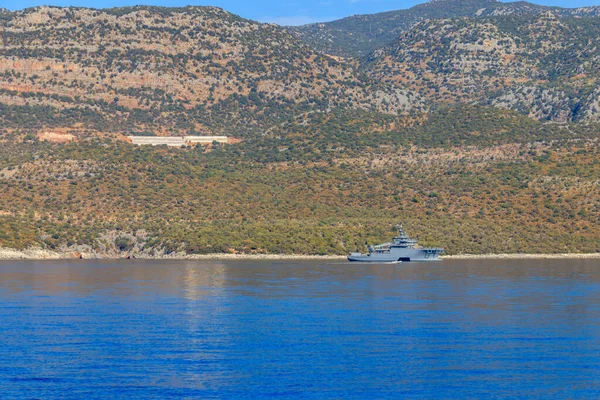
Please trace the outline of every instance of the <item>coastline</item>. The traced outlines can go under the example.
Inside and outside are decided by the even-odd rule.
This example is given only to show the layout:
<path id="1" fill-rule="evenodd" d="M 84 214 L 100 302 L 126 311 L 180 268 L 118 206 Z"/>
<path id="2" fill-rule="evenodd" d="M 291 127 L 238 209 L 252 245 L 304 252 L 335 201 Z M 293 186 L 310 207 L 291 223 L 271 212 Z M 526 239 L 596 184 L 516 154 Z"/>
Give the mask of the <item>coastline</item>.
<path id="1" fill-rule="evenodd" d="M 292 254 L 239 254 L 218 253 L 214 254 L 193 254 L 189 255 L 185 254 L 180 254 L 156 256 L 136 256 L 136 259 L 161 259 L 184 260 L 345 260 L 347 256 L 333 255 L 314 255 Z"/>
<path id="2" fill-rule="evenodd" d="M 15 260 L 54 260 L 91 259 L 103 259 L 110 260 L 127 259 L 130 255 L 132 259 L 145 260 L 158 260 L 162 259 L 169 260 L 346 260 L 346 255 L 315 255 L 293 254 L 234 254 L 226 253 L 204 254 L 187 254 L 183 253 L 163 254 L 134 254 L 113 252 L 107 253 L 103 253 L 80 251 L 55 251 L 38 248 L 33 248 L 21 250 L 8 248 L 0 248 L 0 260 L 8 261 Z"/>
<path id="3" fill-rule="evenodd" d="M 143 260 L 163 259 L 174 260 L 346 260 L 346 255 L 314 255 L 292 254 L 230 254 L 226 253 L 208 254 L 193 254 L 175 253 L 154 255 L 144 254 L 135 254 L 133 258 Z M 20 250 L 8 248 L 0 248 L 0 260 L 6 261 L 17 260 L 58 260 L 81 259 L 127 259 L 128 253 L 112 253 L 102 254 L 94 252 L 62 251 L 54 251 L 38 248 Z M 495 259 L 600 259 L 600 253 L 558 253 L 554 254 L 465 254 L 441 256 L 441 260 L 472 260 Z"/>
<path id="4" fill-rule="evenodd" d="M 468 260 L 491 259 L 600 259 L 600 253 L 566 253 L 544 254 L 534 254 L 521 253 L 517 254 L 486 254 L 476 255 L 464 254 L 443 256 L 439 257 L 443 260 Z"/>

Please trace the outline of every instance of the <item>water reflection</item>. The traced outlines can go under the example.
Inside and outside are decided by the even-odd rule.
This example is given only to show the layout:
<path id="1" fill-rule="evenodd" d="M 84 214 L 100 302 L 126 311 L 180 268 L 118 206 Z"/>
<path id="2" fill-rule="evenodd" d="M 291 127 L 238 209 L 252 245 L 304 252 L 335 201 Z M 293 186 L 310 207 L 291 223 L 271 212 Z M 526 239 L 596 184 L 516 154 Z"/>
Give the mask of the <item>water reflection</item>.
<path id="1" fill-rule="evenodd" d="M 28 262 L 24 261 L 0 262 L 0 288 L 11 292 L 34 291 L 46 294 L 54 294 L 72 291 L 83 294 L 88 294 L 98 291 L 109 291 L 115 294 L 126 295 L 162 292 L 174 294 L 180 292 L 191 299 L 204 295 L 206 289 L 223 287 L 226 281 L 226 265 L 222 263 L 199 263 L 185 262 L 167 263 L 137 260 L 133 261 L 87 261 L 83 262 L 67 260 L 68 261 L 44 261 Z"/>
<path id="2" fill-rule="evenodd" d="M 459 292 L 465 289 L 465 282 L 476 280 L 480 289 L 494 297 L 510 295 L 513 285 L 495 285 L 499 281 L 515 284 L 528 280 L 562 282 L 577 288 L 576 296 L 581 295 L 581 282 L 595 283 L 600 280 L 600 262 L 592 260 L 459 260 L 428 264 L 416 263 L 368 265 L 334 262 L 328 263 L 308 261 L 304 262 L 238 261 L 234 262 L 121 260 L 113 261 L 20 261 L 0 262 L 0 288 L 12 292 L 35 290 L 48 294 L 70 291 L 89 293 L 96 291 L 112 291 L 116 294 L 143 294 L 149 291 L 171 293 L 181 292 L 183 296 L 192 299 L 208 294 L 213 288 L 245 289 L 249 295 L 257 288 L 256 295 L 287 295 L 291 289 L 300 289 L 308 283 L 328 282 L 327 294 L 336 291 L 353 290 L 352 283 L 366 280 L 373 284 L 363 287 L 367 294 L 370 290 L 375 293 L 395 282 L 444 282 L 444 289 Z"/>
<path id="3" fill-rule="evenodd" d="M 65 294 L 72 296 L 92 295 L 133 297 L 138 299 L 162 297 L 183 298 L 195 302 L 206 296 L 221 300 L 229 293 L 266 299 L 305 297 L 313 299 L 332 298 L 342 302 L 371 301 L 391 298 L 399 301 L 396 305 L 408 310 L 434 310 L 442 308 L 450 301 L 453 307 L 444 318 L 450 318 L 457 310 L 481 321 L 514 320 L 521 317 L 524 306 L 541 318 L 552 319 L 567 318 L 576 326 L 597 313 L 598 285 L 600 278 L 600 264 L 595 260 L 524 260 L 448 261 L 430 264 L 366 265 L 341 263 L 303 262 L 232 262 L 152 261 L 136 260 L 132 261 L 88 261 L 8 262 L 0 263 L 0 293 L 31 293 L 38 297 Z"/>
<path id="4" fill-rule="evenodd" d="M 222 289 L 225 287 L 226 277 L 226 265 L 223 263 L 214 263 L 207 266 L 199 267 L 197 263 L 186 262 L 183 266 L 185 269 L 183 283 L 182 288 L 183 286 L 184 297 L 191 300 L 196 300 L 203 296 L 214 294 L 214 289 Z"/>

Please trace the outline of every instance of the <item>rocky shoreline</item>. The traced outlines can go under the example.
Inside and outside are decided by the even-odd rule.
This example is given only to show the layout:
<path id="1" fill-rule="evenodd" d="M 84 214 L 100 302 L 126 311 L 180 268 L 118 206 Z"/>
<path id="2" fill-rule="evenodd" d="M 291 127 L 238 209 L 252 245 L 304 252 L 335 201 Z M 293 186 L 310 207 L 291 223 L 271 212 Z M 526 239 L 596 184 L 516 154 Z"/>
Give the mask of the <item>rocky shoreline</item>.
<path id="1" fill-rule="evenodd" d="M 6 248 L 0 248 L 0 260 L 40 260 L 95 259 L 142 259 L 146 260 L 157 259 L 184 260 L 314 260 L 324 259 L 329 260 L 344 260 L 347 256 L 335 255 L 314 255 L 292 254 L 231 254 L 227 253 L 207 254 L 194 254 L 176 253 L 164 254 L 160 253 L 156 254 L 137 254 L 113 252 L 101 253 L 93 251 L 55 251 L 39 248 L 33 248 L 21 250 Z"/>
<path id="2" fill-rule="evenodd" d="M 39 248 L 33 248 L 21 250 L 6 248 L 0 248 L 0 260 L 47 260 L 70 259 L 80 258 L 75 256 L 74 252 L 59 252 L 47 250 Z"/>
<path id="3" fill-rule="evenodd" d="M 148 254 L 106 253 L 70 251 L 55 251 L 39 248 L 33 248 L 21 250 L 6 248 L 0 248 L 0 260 L 39 260 L 84 259 L 159 259 L 182 260 L 345 260 L 347 256 L 339 255 L 313 255 L 291 254 L 211 254 L 193 255 L 182 253 L 160 254 Z M 600 253 L 579 254 L 575 253 L 564 253 L 560 254 L 466 254 L 442 256 L 442 260 L 467 260 L 490 259 L 600 259 Z"/>

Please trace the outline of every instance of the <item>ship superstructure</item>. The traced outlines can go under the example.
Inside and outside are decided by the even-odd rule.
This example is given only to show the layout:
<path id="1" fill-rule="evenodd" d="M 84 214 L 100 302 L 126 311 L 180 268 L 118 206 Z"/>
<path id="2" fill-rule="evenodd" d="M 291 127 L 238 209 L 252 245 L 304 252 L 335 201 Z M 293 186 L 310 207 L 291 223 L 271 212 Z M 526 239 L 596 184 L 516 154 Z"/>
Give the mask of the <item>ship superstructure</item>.
<path id="1" fill-rule="evenodd" d="M 419 261 L 439 261 L 439 255 L 443 252 L 443 248 L 424 248 L 419 246 L 417 240 L 409 238 L 403 229 L 402 225 L 397 225 L 396 228 L 398 232 L 397 236 L 393 238 L 392 242 L 368 247 L 368 254 L 353 253 L 348 256 L 348 261 L 369 262 L 396 262 Z"/>

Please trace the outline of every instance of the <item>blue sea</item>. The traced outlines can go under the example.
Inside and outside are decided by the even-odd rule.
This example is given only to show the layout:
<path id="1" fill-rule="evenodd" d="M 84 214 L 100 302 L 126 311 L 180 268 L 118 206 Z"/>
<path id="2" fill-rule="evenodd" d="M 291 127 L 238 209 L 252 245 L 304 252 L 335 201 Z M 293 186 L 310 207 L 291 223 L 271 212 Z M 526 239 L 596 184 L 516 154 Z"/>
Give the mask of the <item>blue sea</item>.
<path id="1" fill-rule="evenodd" d="M 486 398 L 587 399 L 600 398 L 600 260 L 457 260 L 429 263 L 367 265 L 322 261 L 70 261 L 0 261 L 0 399 L 236 399 L 287 398 L 311 399 Z"/>

